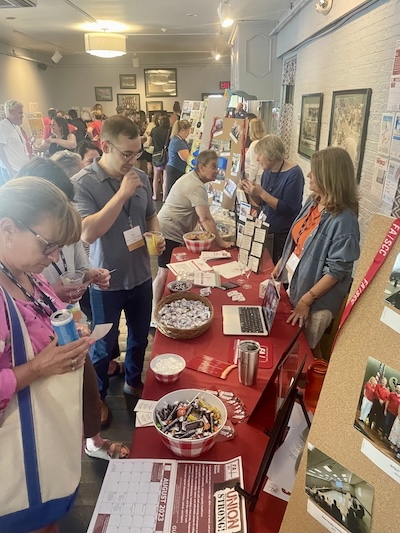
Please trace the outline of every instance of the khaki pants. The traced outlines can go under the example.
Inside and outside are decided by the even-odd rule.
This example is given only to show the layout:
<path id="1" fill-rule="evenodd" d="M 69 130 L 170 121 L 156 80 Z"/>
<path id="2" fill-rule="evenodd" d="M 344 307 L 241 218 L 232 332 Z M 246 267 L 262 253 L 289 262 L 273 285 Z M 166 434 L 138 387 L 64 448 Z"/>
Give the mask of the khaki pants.
<path id="1" fill-rule="evenodd" d="M 304 331 L 306 337 L 309 345 L 311 349 L 314 349 L 317 345 L 325 331 L 328 327 L 333 319 L 333 315 L 331 311 L 327 310 L 321 310 L 310 314 L 308 317 L 306 325 Z"/>

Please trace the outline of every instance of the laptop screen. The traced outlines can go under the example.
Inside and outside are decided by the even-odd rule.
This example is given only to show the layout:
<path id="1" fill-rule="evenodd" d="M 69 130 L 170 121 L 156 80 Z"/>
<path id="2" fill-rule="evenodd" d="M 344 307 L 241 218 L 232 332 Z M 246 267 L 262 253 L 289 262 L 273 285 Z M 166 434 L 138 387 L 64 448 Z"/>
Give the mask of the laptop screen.
<path id="1" fill-rule="evenodd" d="M 272 325 L 274 320 L 280 299 L 280 295 L 279 284 L 271 277 L 268 282 L 262 305 L 262 310 L 266 327 L 269 334 L 271 331 Z"/>

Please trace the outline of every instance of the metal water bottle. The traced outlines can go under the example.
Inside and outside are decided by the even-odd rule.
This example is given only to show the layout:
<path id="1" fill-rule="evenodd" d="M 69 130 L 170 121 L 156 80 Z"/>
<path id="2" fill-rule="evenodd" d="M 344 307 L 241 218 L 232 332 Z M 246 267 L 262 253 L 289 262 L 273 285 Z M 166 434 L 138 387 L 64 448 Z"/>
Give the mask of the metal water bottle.
<path id="1" fill-rule="evenodd" d="M 240 383 L 246 386 L 251 386 L 256 383 L 259 360 L 260 345 L 258 342 L 249 340 L 239 342 L 238 351 L 238 377 Z"/>

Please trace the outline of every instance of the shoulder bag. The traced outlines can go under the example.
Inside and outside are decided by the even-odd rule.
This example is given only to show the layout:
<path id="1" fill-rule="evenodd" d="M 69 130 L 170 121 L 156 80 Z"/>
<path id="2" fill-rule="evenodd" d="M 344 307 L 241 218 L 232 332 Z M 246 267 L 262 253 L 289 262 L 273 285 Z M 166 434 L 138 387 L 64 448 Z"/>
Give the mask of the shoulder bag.
<path id="1" fill-rule="evenodd" d="M 167 148 L 169 143 L 170 133 L 171 130 L 168 130 L 167 137 L 164 145 L 162 150 L 158 152 L 154 152 L 152 155 L 152 164 L 156 167 L 165 167 L 168 161 L 168 150 Z"/>
<path id="2" fill-rule="evenodd" d="M 82 429 L 82 386 L 83 368 L 74 372 L 42 378 L 37 380 L 14 395 L 5 411 L 3 420 L 0 424 L 0 470 L 1 474 L 0 493 L 0 532 L 5 533 L 27 533 L 57 521 L 68 512 L 76 496 L 81 473 Z M 13 300 L 4 289 L 0 288 L 3 294 L 9 321 L 12 347 L 12 367 L 24 364 L 34 357 L 32 346 L 25 323 Z"/>

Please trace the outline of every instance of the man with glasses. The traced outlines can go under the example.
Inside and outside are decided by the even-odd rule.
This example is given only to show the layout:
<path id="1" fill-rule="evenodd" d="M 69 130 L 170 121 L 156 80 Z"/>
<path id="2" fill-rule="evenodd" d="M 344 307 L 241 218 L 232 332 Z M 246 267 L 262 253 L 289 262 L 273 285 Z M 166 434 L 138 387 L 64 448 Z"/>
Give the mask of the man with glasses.
<path id="1" fill-rule="evenodd" d="M 168 273 L 167 263 L 170 263 L 173 248 L 184 245 L 183 235 L 195 229 L 195 225 L 199 222 L 205 230 L 215 235 L 215 244 L 221 248 L 230 248 L 233 244 L 226 241 L 220 236 L 209 208 L 208 195 L 205 185 L 210 182 L 215 181 L 218 174 L 218 154 L 212 150 L 207 150 L 200 153 L 197 158 L 195 170 L 183 176 L 176 181 L 158 215 L 160 226 L 166 241 L 166 249 L 158 258 L 158 272 L 153 284 L 153 310 L 154 310 L 163 293 Z"/>
<path id="2" fill-rule="evenodd" d="M 4 109 L 6 118 L 0 122 L 0 185 L 2 185 L 15 176 L 18 171 L 25 163 L 29 161 L 29 154 L 27 144 L 27 140 L 21 127 L 24 115 L 23 110 L 23 104 L 15 100 L 10 100 L 5 102 Z"/>
<path id="3" fill-rule="evenodd" d="M 112 273 L 109 291 L 102 291 L 93 286 L 90 290 L 93 319 L 93 325 L 112 323 L 111 331 L 91 348 L 91 357 L 99 379 L 100 393 L 103 403 L 103 421 L 108 417 L 108 408 L 105 402 L 108 386 L 108 367 L 118 335 L 118 328 L 121 311 L 124 310 L 128 329 L 125 369 L 124 393 L 140 397 L 143 387 L 141 376 L 150 320 L 152 292 L 150 262 L 143 235 L 147 231 L 159 231 L 159 225 L 152 198 L 151 186 L 146 174 L 134 167 L 141 152 L 141 141 L 137 125 L 125 117 L 118 115 L 109 118 L 104 122 L 101 133 L 103 155 L 72 178 L 75 188 L 74 202 L 82 217 L 82 240 L 90 244 L 90 261 L 94 268 L 117 269 Z M 158 244 L 157 251 L 160 255 L 165 246 L 164 240 Z"/>

